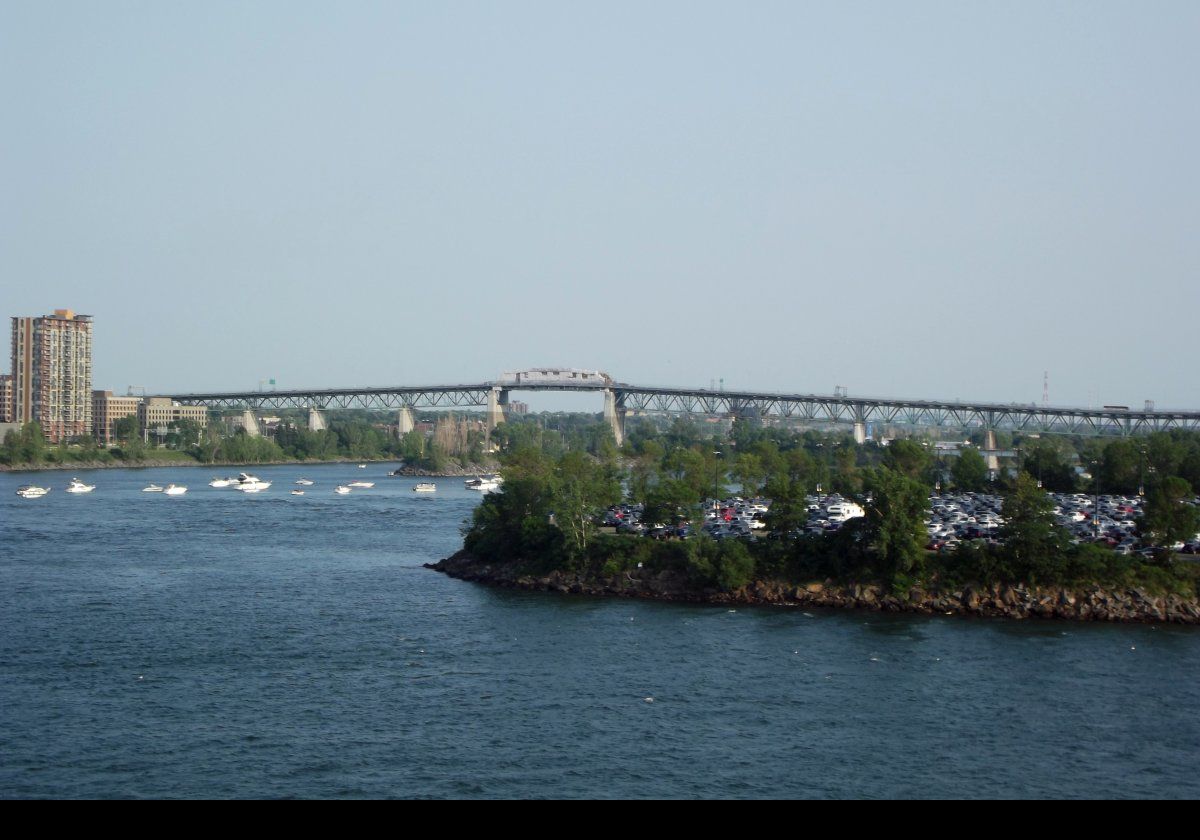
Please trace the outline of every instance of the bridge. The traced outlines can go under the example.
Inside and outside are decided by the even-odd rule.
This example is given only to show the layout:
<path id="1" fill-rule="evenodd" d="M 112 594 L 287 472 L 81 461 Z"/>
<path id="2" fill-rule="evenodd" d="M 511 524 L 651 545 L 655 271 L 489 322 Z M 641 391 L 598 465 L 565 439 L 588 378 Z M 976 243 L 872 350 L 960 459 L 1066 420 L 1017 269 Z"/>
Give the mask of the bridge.
<path id="1" fill-rule="evenodd" d="M 258 428 L 253 416 L 265 410 L 308 409 L 310 429 L 324 428 L 324 409 L 354 409 L 397 410 L 401 435 L 414 428 L 414 408 L 486 407 L 489 430 L 504 421 L 511 391 L 576 391 L 602 393 L 605 419 L 619 444 L 624 440 L 625 417 L 632 411 L 746 417 L 780 417 L 799 421 L 852 424 L 856 440 L 865 441 L 867 424 L 920 426 L 967 431 L 982 430 L 986 436 L 985 450 L 995 450 L 995 431 L 1008 431 L 1037 434 L 1133 436 L 1175 429 L 1200 431 L 1200 411 L 1136 410 L 1118 406 L 1091 409 L 1009 404 L 733 391 L 632 385 L 616 382 L 604 372 L 555 368 L 543 368 L 504 374 L 499 380 L 474 384 L 171 394 L 169 398 L 181 404 L 244 412 L 250 429 Z"/>

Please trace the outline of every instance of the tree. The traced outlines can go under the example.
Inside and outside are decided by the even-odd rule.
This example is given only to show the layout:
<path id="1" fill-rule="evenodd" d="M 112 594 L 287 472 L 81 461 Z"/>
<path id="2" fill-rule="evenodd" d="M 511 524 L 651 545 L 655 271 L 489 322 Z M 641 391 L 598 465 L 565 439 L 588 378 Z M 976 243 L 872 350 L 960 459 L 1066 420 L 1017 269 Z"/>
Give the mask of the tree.
<path id="1" fill-rule="evenodd" d="M 26 423 L 21 429 L 19 435 L 19 444 L 20 462 L 33 465 L 40 464 L 46 457 L 47 447 L 44 435 L 39 423 L 35 422 Z"/>
<path id="2" fill-rule="evenodd" d="M 135 414 L 112 421 L 112 428 L 113 438 L 118 441 L 128 441 L 140 437 L 140 427 L 138 418 Z"/>
<path id="3" fill-rule="evenodd" d="M 1132 440 L 1122 439 L 1109 442 L 1104 448 L 1097 471 L 1093 472 L 1093 479 L 1099 478 L 1099 487 L 1106 493 L 1136 493 L 1142 479 L 1144 464 L 1140 444 Z"/>
<path id="4" fill-rule="evenodd" d="M 1147 497 L 1144 514 L 1140 526 L 1140 532 L 1144 538 L 1158 549 L 1156 553 L 1161 562 L 1169 565 L 1172 557 L 1171 547 L 1176 543 L 1194 538 L 1200 531 L 1200 509 L 1191 504 L 1192 488 L 1185 480 L 1176 476 L 1169 476 L 1155 483 Z"/>
<path id="5" fill-rule="evenodd" d="M 1023 471 L 1042 482 L 1042 486 L 1046 489 L 1058 492 L 1074 492 L 1076 485 L 1075 471 L 1069 462 L 1063 443 L 1043 438 L 1025 445 L 1021 461 Z"/>
<path id="6" fill-rule="evenodd" d="M 802 532 L 808 521 L 808 501 L 807 494 L 810 489 L 802 479 L 794 479 L 784 474 L 773 474 L 767 481 L 765 492 L 771 502 L 767 515 L 767 523 L 771 530 L 779 534 L 795 536 Z"/>
<path id="7" fill-rule="evenodd" d="M 578 560 L 584 556 L 596 532 L 598 514 L 606 507 L 615 504 L 620 500 L 621 490 L 619 483 L 609 471 L 583 453 L 573 451 L 564 454 L 556 467 L 553 491 L 555 521 L 563 531 L 569 557 Z"/>
<path id="8" fill-rule="evenodd" d="M 883 461 L 884 465 L 915 480 L 926 481 L 930 468 L 931 460 L 928 448 L 910 439 L 896 439 L 886 449 Z"/>
<path id="9" fill-rule="evenodd" d="M 1069 535 L 1057 525 L 1053 502 L 1032 476 L 1023 473 L 1018 476 L 1013 490 L 1005 499 L 1003 505 L 1004 524 L 1000 533 L 1004 545 L 1003 551 L 1014 574 L 1029 583 L 1054 583 L 1062 580 L 1068 564 Z"/>
<path id="10" fill-rule="evenodd" d="M 926 539 L 925 521 L 929 505 L 928 490 L 922 483 L 886 466 L 869 472 L 866 483 L 872 496 L 866 507 L 865 537 L 877 553 L 878 571 L 895 582 L 902 576 L 918 576 L 923 570 Z"/>
<path id="11" fill-rule="evenodd" d="M 758 495 L 767 477 L 767 473 L 759 456 L 749 452 L 746 452 L 738 455 L 731 471 L 731 478 L 741 485 L 742 492 L 748 495 Z"/>
<path id="12" fill-rule="evenodd" d="M 951 469 L 951 474 L 956 488 L 961 491 L 982 491 L 986 486 L 988 470 L 985 460 L 978 450 L 972 447 L 961 449 Z"/>
<path id="13" fill-rule="evenodd" d="M 646 499 L 643 515 L 643 521 L 652 524 L 677 525 L 684 521 L 698 522 L 700 517 L 699 497 L 694 488 L 686 482 L 676 479 L 666 479 L 658 483 L 649 493 Z"/>

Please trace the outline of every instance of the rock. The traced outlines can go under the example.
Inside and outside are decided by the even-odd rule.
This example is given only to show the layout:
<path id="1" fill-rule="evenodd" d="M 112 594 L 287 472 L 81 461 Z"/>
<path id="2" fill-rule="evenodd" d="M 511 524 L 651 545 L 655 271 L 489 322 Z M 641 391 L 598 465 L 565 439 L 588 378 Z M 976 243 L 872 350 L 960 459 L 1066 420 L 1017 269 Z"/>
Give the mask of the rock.
<path id="1" fill-rule="evenodd" d="M 805 591 L 811 594 L 820 594 L 825 590 L 825 586 L 823 584 L 814 582 L 809 584 L 805 587 Z"/>

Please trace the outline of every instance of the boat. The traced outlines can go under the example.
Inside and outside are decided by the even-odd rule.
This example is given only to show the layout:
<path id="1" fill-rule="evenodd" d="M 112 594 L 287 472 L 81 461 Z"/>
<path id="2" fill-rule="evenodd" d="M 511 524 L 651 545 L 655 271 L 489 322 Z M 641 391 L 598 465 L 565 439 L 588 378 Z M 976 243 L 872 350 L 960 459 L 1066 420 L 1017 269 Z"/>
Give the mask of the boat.
<path id="1" fill-rule="evenodd" d="M 185 494 L 188 488 L 185 486 L 178 486 L 173 484 L 169 484 L 161 491 L 166 495 L 173 496 L 177 496 Z"/>
<path id="2" fill-rule="evenodd" d="M 16 494 L 24 498 L 39 498 L 46 495 L 50 492 L 50 488 L 46 488 L 30 485 L 25 485 L 20 487 L 16 490 Z"/>
<path id="3" fill-rule="evenodd" d="M 335 487 L 333 492 L 336 494 L 343 495 L 349 494 L 351 492 L 351 488 L 344 485 L 340 485 Z"/>
<path id="4" fill-rule="evenodd" d="M 311 480 L 305 478 L 301 478 L 293 482 L 297 485 L 304 486 L 312 486 L 315 482 Z"/>
<path id="5" fill-rule="evenodd" d="M 360 469 L 366 469 L 367 465 L 365 464 L 359 464 L 356 466 Z"/>
<path id="6" fill-rule="evenodd" d="M 164 492 L 164 488 L 158 485 L 151 483 L 147 487 L 143 488 L 142 492 L 146 492 L 159 493 Z"/>
<path id="7" fill-rule="evenodd" d="M 209 482 L 209 486 L 216 488 L 225 488 L 238 483 L 238 479 L 234 478 L 230 478 L 215 478 Z"/>
<path id="8" fill-rule="evenodd" d="M 466 488 L 483 492 L 491 492 L 497 490 L 501 484 L 496 477 L 476 477 L 465 481 Z"/>
<path id="9" fill-rule="evenodd" d="M 256 476 L 245 473 L 240 473 L 238 477 L 237 482 L 233 485 L 235 489 L 245 493 L 256 493 L 261 492 L 267 489 L 271 486 L 271 482 L 267 482 L 262 480 Z"/>
<path id="10" fill-rule="evenodd" d="M 413 487 L 413 492 L 424 493 L 436 492 L 436 484 L 432 483 L 424 482 L 423 483 L 419 483 Z"/>
<path id="11" fill-rule="evenodd" d="M 291 495 L 298 496 L 303 496 L 306 491 L 294 489 L 291 491 Z"/>
<path id="12" fill-rule="evenodd" d="M 352 488 L 369 489 L 375 486 L 374 482 L 359 481 L 355 481 L 347 484 L 347 486 Z"/>
<path id="13" fill-rule="evenodd" d="M 66 492 L 76 494 L 90 493 L 95 490 L 95 485 L 88 485 L 84 483 L 77 478 L 73 478 L 66 489 Z"/>

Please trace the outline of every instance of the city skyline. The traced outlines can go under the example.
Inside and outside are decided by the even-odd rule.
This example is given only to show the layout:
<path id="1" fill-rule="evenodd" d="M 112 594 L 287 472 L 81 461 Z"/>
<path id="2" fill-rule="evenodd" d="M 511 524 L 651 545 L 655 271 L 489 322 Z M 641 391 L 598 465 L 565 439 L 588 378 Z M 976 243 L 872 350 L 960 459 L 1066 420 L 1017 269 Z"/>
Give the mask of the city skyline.
<path id="1" fill-rule="evenodd" d="M 960 9 L 930 4 L 811 8 L 765 3 L 734 14 L 717 3 L 565 10 L 549 4 L 443 9 L 357 7 L 335 12 L 266 3 L 190 10 L 151 7 L 13 8 L 0 41 L 8 65 L 0 95 L 13 124 L 0 165 L 7 186 L 0 204 L 0 270 L 11 280 L 0 303 L 11 314 L 67 306 L 96 315 L 94 387 L 121 393 L 249 389 L 272 377 L 284 388 L 492 380 L 503 370 L 544 364 L 596 368 L 633 383 L 812 393 L 1040 403 L 1047 370 L 1052 405 L 1198 406 L 1200 377 L 1192 363 L 1200 244 L 1193 229 L 1200 192 L 1191 139 L 1199 128 L 1187 81 L 1200 69 L 1191 41 L 1200 13 L 1191 3 L 1157 3 L 1148 12 L 1109 2 Z"/>

